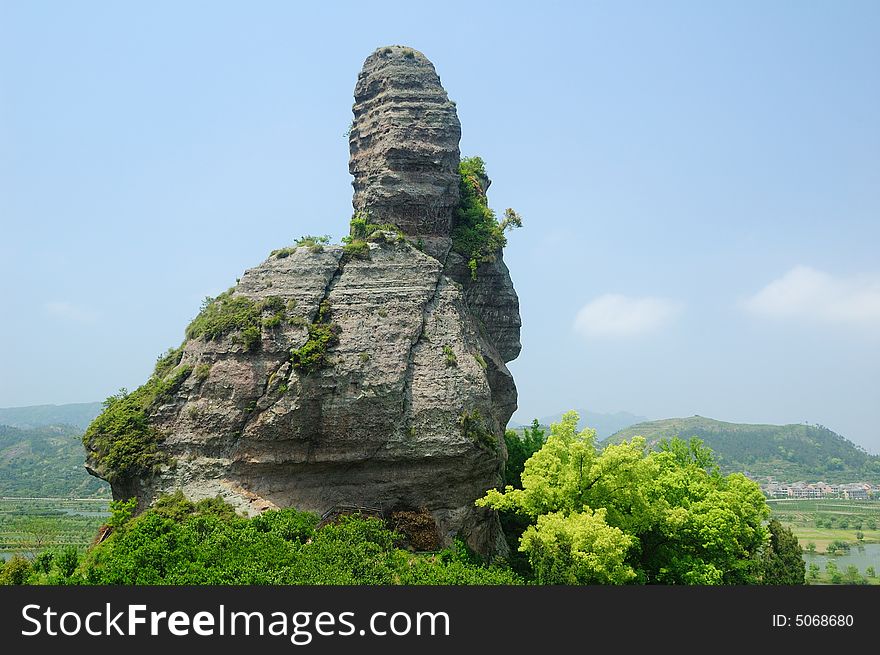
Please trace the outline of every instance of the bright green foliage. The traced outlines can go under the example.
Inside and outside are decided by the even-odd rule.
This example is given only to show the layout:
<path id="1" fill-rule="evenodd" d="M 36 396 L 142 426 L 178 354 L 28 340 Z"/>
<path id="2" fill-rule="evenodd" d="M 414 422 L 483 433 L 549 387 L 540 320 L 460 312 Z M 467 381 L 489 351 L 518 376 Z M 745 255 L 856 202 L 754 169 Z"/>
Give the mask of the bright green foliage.
<path id="1" fill-rule="evenodd" d="M 340 331 L 338 324 L 330 322 L 330 304 L 326 300 L 321 303 L 315 321 L 308 328 L 309 338 L 301 348 L 291 350 L 291 360 L 293 368 L 299 372 L 308 375 L 328 365 L 327 350 L 338 343 Z"/>
<path id="2" fill-rule="evenodd" d="M 186 329 L 186 337 L 190 339 L 203 338 L 207 340 L 219 339 L 231 333 L 237 332 L 234 340 L 242 344 L 246 351 L 253 351 L 259 348 L 262 340 L 262 328 L 274 329 L 280 326 L 286 319 L 286 305 L 279 296 L 270 296 L 260 301 L 243 296 L 232 297 L 232 289 L 213 299 L 206 297 L 199 314 Z M 271 314 L 263 319 L 265 313 Z"/>
<path id="3" fill-rule="evenodd" d="M 552 535 L 576 535 L 586 512 L 630 538 L 624 562 L 635 572 L 633 582 L 669 584 L 742 584 L 755 582 L 755 561 L 767 535 L 762 523 L 770 513 L 758 486 L 740 474 L 720 476 L 700 443 L 684 444 L 674 440 L 659 452 L 648 452 L 642 438 L 609 446 L 599 453 L 595 445 L 595 432 L 588 429 L 577 434 L 577 412 L 565 413 L 561 423 L 551 425 L 551 433 L 543 447 L 526 462 L 521 477 L 522 489 L 491 490 L 476 504 L 516 512 L 529 517 L 539 532 L 540 517 L 553 514 Z M 610 554 L 618 552 L 611 547 L 600 552 L 607 556 L 601 568 L 598 561 L 581 558 L 576 541 L 572 541 L 569 574 L 554 569 L 553 579 L 585 578 L 584 566 L 596 566 L 596 576 L 606 575 L 603 571 L 622 571 Z M 520 549 L 528 553 L 533 568 L 544 561 L 543 541 L 534 537 L 520 542 Z M 558 524 L 572 522 L 564 531 Z"/>
<path id="4" fill-rule="evenodd" d="M 112 528 L 117 528 L 122 526 L 130 520 L 133 516 L 136 508 L 137 502 L 135 498 L 125 500 L 111 501 L 109 507 L 111 515 L 106 524 Z"/>
<path id="5" fill-rule="evenodd" d="M 486 192 L 488 181 L 483 160 L 479 156 L 461 159 L 459 166 L 460 182 L 460 204 L 456 212 L 455 223 L 451 235 L 453 240 L 452 249 L 465 257 L 468 261 L 472 279 L 476 279 L 476 272 L 479 264 L 493 262 L 499 252 L 506 244 L 505 230 L 522 226 L 522 221 L 518 214 L 511 209 L 506 210 L 504 220 L 499 224 L 494 213 L 489 207 Z"/>
<path id="6" fill-rule="evenodd" d="M 784 527 L 777 519 L 772 519 L 768 525 L 770 539 L 763 551 L 760 563 L 759 575 L 762 584 L 773 585 L 805 585 L 805 565 L 801 548 L 797 538 L 788 527 Z"/>
<path id="7" fill-rule="evenodd" d="M 487 363 L 484 357 L 479 353 L 473 354 L 473 356 L 478 365 L 485 371 L 488 367 Z"/>
<path id="8" fill-rule="evenodd" d="M 67 581 L 74 573 L 80 560 L 80 551 L 74 545 L 66 545 L 45 551 L 39 557 L 35 558 L 33 568 L 44 574 L 46 583 L 51 584 L 58 584 Z M 36 565 L 39 559 L 39 567 Z"/>
<path id="9" fill-rule="evenodd" d="M 521 549 L 529 553 L 536 583 L 541 584 L 565 584 L 572 585 L 595 584 L 624 584 L 636 578 L 635 570 L 624 560 L 635 539 L 605 522 L 605 509 L 586 510 L 568 515 L 560 512 L 539 515 L 536 526 L 529 526 L 521 539 Z"/>
<path id="10" fill-rule="evenodd" d="M 524 469 L 525 462 L 545 444 L 545 431 L 535 419 L 530 427 L 524 427 L 522 437 L 515 430 L 507 430 L 505 434 L 505 441 L 508 453 L 508 457 L 505 472 L 505 484 L 521 489 L 521 475 Z"/>
<path id="11" fill-rule="evenodd" d="M 104 402 L 104 410 L 92 423 L 83 436 L 83 443 L 103 476 L 112 481 L 120 478 L 150 475 L 169 460 L 167 455 L 158 448 L 164 437 L 148 422 L 148 414 L 152 408 L 172 398 L 192 371 L 192 366 L 179 366 L 162 380 L 154 376 L 134 392 L 129 393 L 124 389 Z"/>
<path id="12" fill-rule="evenodd" d="M 32 572 L 31 562 L 27 559 L 18 555 L 14 555 L 0 570 L 0 585 L 20 585 L 27 584 Z"/>
<path id="13" fill-rule="evenodd" d="M 250 519 L 237 516 L 230 506 L 217 499 L 191 503 L 177 495 L 158 501 L 155 507 L 117 527 L 106 541 L 92 549 L 75 573 L 81 583 L 105 585 L 110 584 L 309 584 L 351 585 L 372 584 L 517 584 L 520 580 L 508 570 L 482 567 L 468 562 L 451 550 L 432 556 L 420 556 L 395 548 L 397 536 L 375 518 L 343 517 L 338 523 L 317 528 L 318 516 L 289 509 L 267 512 Z"/>
<path id="14" fill-rule="evenodd" d="M 404 241 L 406 237 L 397 226 L 389 223 L 385 224 L 378 224 L 370 221 L 369 212 L 358 211 L 354 214 L 350 222 L 350 234 L 341 240 L 345 245 L 343 250 L 347 254 L 354 257 L 367 258 L 369 254 L 368 242 Z M 394 235 L 391 239 L 387 236 L 388 232 Z"/>
<path id="15" fill-rule="evenodd" d="M 861 575 L 858 568 L 854 565 L 848 565 L 842 580 L 843 584 L 866 584 L 866 582 Z"/>
<path id="16" fill-rule="evenodd" d="M 203 338 L 207 340 L 218 339 L 232 332 L 240 332 L 239 341 L 245 345 L 246 350 L 253 350 L 259 345 L 260 339 L 261 315 L 263 308 L 261 304 L 245 296 L 232 296 L 230 290 L 213 299 L 206 299 L 199 314 L 186 329 L 186 338 L 191 339 Z"/>
<path id="17" fill-rule="evenodd" d="M 360 239 L 352 239 L 343 246 L 343 254 L 349 258 L 362 259 L 369 259 L 370 253 L 369 245 L 367 241 Z"/>
<path id="18" fill-rule="evenodd" d="M 369 242 L 382 242 L 405 241 L 405 236 L 397 226 L 392 224 L 377 224 L 370 221 L 369 212 L 359 212 L 355 213 L 350 222 L 350 234 L 342 238 L 344 255 L 348 258 L 368 259 L 370 255 Z M 388 233 L 394 234 L 389 238 Z"/>

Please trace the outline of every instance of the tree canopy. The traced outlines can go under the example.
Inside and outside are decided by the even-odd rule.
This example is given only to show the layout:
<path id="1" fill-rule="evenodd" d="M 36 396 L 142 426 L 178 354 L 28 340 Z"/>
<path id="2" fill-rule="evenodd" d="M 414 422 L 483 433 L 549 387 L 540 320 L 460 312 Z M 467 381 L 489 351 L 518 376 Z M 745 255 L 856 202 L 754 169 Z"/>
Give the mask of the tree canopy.
<path id="1" fill-rule="evenodd" d="M 649 451 L 640 437 L 598 451 L 595 431 L 587 429 L 577 433 L 578 413 L 567 412 L 560 423 L 553 424 L 545 445 L 524 463 L 521 489 L 508 485 L 503 491 L 491 490 L 476 504 L 521 514 L 531 520 L 520 541 L 519 549 L 527 554 L 538 584 L 654 583 L 659 584 L 748 584 L 760 581 L 759 557 L 768 536 L 763 524 L 770 513 L 759 487 L 741 474 L 720 475 L 710 453 L 698 439 L 687 442 L 675 438 L 664 443 L 660 451 Z"/>

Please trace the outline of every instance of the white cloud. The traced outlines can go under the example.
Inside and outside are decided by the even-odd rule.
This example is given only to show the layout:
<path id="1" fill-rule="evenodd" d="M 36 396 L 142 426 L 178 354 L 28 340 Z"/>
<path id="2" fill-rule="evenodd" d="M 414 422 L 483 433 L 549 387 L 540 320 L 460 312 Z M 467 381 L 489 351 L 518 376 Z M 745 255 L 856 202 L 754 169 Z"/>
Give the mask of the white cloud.
<path id="1" fill-rule="evenodd" d="M 90 324 L 96 322 L 97 316 L 91 311 L 68 302 L 64 301 L 52 301 L 44 304 L 44 310 L 49 316 L 71 322 Z"/>
<path id="2" fill-rule="evenodd" d="M 664 298 L 652 297 L 632 298 L 617 294 L 605 294 L 593 300 L 580 309 L 574 321 L 574 330 L 586 337 L 630 337 L 640 335 L 657 330 L 671 322 L 681 310 L 681 304 Z"/>
<path id="3" fill-rule="evenodd" d="M 781 319 L 798 319 L 850 325 L 880 325 L 880 275 L 837 276 L 805 266 L 797 266 L 778 279 L 773 281 L 745 301 L 745 309 L 756 315 Z"/>

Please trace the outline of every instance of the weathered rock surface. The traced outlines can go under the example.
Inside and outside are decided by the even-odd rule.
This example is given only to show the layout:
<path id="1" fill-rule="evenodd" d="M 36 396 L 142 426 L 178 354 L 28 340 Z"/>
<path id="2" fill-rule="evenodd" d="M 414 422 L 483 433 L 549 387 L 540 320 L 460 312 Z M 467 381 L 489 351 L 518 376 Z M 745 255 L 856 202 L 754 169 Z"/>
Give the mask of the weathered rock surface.
<path id="1" fill-rule="evenodd" d="M 351 155 L 349 169 L 354 178 L 354 209 L 360 211 L 369 210 L 374 223 L 393 223 L 409 236 L 433 238 L 449 236 L 455 210 L 459 203 L 459 144 L 461 129 L 455 106 L 449 99 L 431 62 L 420 52 L 401 46 L 389 46 L 375 51 L 365 62 L 355 88 L 354 120 L 349 137 Z"/>
<path id="2" fill-rule="evenodd" d="M 502 257 L 481 266 L 474 281 L 462 256 L 448 250 L 458 195 L 459 122 L 432 66 L 420 53 L 396 46 L 378 50 L 367 59 L 357 84 L 351 147 L 355 210 L 369 209 L 374 221 L 396 223 L 407 235 L 446 242 L 446 247 L 422 252 L 409 239 L 370 244 L 368 258 L 350 257 L 338 246 L 288 248 L 244 273 L 231 296 L 283 304 L 282 320 L 262 324 L 259 342 L 247 348 L 234 330 L 217 338 L 189 338 L 175 371 L 194 370 L 171 396 L 149 410 L 148 420 L 164 437 L 161 447 L 174 461 L 153 475 L 111 481 L 116 498 L 137 496 L 141 507 L 180 488 L 192 500 L 219 495 L 250 515 L 274 507 L 292 507 L 324 513 L 342 505 L 375 508 L 386 516 L 395 511 L 426 510 L 435 522 L 441 544 L 461 533 L 475 550 L 488 554 L 506 550 L 494 512 L 474 507 L 474 500 L 501 483 L 506 454 L 503 432 L 516 406 L 516 388 L 506 364 L 520 351 L 518 300 Z M 297 370 L 290 354 L 309 340 L 309 325 L 320 319 L 337 325 L 338 341 L 328 349 L 329 364 L 314 371 Z M 91 469 L 100 473 L 100 464 L 90 460 Z"/>

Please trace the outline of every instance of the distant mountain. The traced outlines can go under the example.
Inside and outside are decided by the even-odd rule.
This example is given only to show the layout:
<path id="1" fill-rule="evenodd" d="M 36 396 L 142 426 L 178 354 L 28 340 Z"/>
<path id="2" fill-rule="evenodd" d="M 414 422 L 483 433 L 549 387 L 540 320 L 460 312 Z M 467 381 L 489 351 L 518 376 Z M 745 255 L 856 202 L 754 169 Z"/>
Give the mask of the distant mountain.
<path id="1" fill-rule="evenodd" d="M 842 436 L 822 426 L 801 424 L 775 425 L 729 423 L 698 416 L 686 418 L 675 418 L 639 423 L 618 431 L 607 439 L 604 443 L 618 443 L 638 435 L 645 437 L 650 445 L 656 446 L 661 439 L 677 436 L 683 438 L 698 437 L 713 451 L 722 470 L 726 472 L 747 472 L 754 477 L 763 478 L 771 475 L 779 481 L 790 482 L 802 480 L 831 482 L 880 481 L 880 457 L 871 455 Z"/>
<path id="2" fill-rule="evenodd" d="M 648 418 L 623 411 L 609 414 L 594 412 L 587 410 L 577 410 L 580 417 L 578 428 L 582 429 L 589 427 L 596 430 L 600 440 L 631 425 L 647 421 Z M 548 426 L 553 423 L 559 423 L 564 412 L 537 419 L 541 425 Z M 510 428 L 522 427 L 524 426 L 511 424 Z"/>
<path id="3" fill-rule="evenodd" d="M 46 426 L 24 429 L 0 425 L 0 496 L 50 497 L 109 497 L 109 485 L 89 475 L 84 468 L 85 451 L 81 442 L 82 430 L 71 426 Z"/>
<path id="4" fill-rule="evenodd" d="M 7 408 L 0 408 L 0 424 L 20 428 L 34 428 L 53 425 L 69 425 L 80 429 L 84 431 L 95 417 L 101 412 L 102 406 L 100 402 L 58 405 L 41 405 Z"/>

